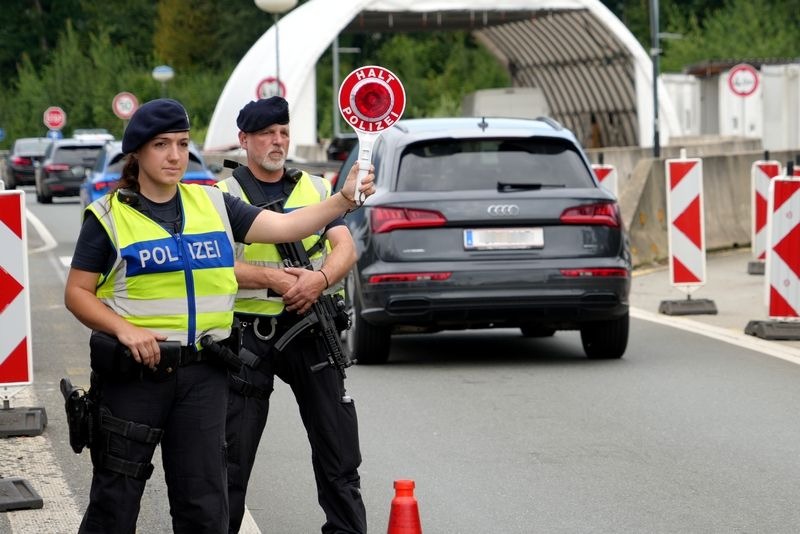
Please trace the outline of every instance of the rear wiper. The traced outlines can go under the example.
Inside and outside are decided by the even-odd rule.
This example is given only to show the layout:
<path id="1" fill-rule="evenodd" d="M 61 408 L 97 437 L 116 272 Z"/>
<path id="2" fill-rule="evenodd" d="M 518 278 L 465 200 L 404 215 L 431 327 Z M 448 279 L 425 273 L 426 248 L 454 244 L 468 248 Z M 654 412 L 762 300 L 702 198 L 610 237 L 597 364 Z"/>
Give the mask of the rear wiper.
<path id="1" fill-rule="evenodd" d="M 539 190 L 543 188 L 562 188 L 566 186 L 563 184 L 553 184 L 531 183 L 513 183 L 497 182 L 497 191 L 500 192 L 519 191 L 524 190 Z"/>

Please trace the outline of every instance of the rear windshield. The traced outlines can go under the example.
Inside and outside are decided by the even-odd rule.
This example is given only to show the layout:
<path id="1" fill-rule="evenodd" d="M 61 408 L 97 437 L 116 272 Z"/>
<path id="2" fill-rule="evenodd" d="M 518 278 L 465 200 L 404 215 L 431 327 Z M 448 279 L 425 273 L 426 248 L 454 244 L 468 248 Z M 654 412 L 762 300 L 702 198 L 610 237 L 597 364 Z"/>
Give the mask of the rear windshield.
<path id="1" fill-rule="evenodd" d="M 593 182 L 588 168 L 572 144 L 558 139 L 533 137 L 514 139 L 443 139 L 420 142 L 407 146 L 401 157 L 397 187 L 397 191 L 442 191 L 496 189 L 498 182 L 517 184 L 539 184 L 545 187 L 593 187 Z"/>
<path id="2" fill-rule="evenodd" d="M 47 148 L 52 141 L 49 139 L 20 139 L 15 142 L 14 148 L 14 152 L 21 154 L 32 155 L 44 155 Z"/>
<path id="3" fill-rule="evenodd" d="M 56 163 L 62 163 L 72 165 L 78 165 L 93 166 L 99 154 L 101 146 L 63 146 L 58 148 L 52 159 Z"/>

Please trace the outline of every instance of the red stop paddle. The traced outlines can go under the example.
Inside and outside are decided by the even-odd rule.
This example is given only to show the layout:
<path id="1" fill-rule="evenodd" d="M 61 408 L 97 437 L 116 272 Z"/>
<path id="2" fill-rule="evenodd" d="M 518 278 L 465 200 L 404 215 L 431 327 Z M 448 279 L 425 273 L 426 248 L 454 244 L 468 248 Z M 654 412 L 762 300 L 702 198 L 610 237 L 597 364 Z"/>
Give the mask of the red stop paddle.
<path id="1" fill-rule="evenodd" d="M 359 143 L 359 152 L 358 156 L 359 170 L 357 177 L 355 201 L 358 205 L 362 205 L 364 200 L 363 195 L 359 191 L 363 177 L 367 175 L 371 164 L 372 148 L 380 133 L 400 119 L 405 107 L 405 92 L 402 84 L 395 74 L 381 66 L 364 66 L 354 70 L 345 78 L 340 87 L 338 98 L 341 114 L 347 122 L 356 132 Z"/>

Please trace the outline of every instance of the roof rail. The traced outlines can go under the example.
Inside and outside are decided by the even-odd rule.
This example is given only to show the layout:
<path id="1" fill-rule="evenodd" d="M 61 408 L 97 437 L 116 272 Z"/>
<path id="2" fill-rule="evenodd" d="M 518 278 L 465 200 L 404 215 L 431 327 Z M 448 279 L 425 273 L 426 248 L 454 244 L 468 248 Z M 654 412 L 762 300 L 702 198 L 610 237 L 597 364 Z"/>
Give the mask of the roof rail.
<path id="1" fill-rule="evenodd" d="M 547 116 L 538 116 L 535 120 L 541 121 L 546 123 L 551 126 L 555 130 L 562 130 L 563 126 L 559 122 L 552 118 Z"/>

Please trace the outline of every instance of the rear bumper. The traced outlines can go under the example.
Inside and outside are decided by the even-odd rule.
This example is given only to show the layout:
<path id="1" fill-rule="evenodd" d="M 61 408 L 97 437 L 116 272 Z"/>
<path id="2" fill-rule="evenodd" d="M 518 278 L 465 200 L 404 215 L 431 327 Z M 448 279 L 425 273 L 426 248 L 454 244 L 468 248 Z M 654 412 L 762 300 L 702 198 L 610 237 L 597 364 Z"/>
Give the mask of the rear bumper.
<path id="1" fill-rule="evenodd" d="M 59 178 L 45 178 L 43 182 L 44 189 L 49 196 L 60 197 L 75 196 L 79 196 L 80 190 L 81 180 L 63 180 Z"/>
<path id="2" fill-rule="evenodd" d="M 455 273 L 450 280 L 438 283 L 429 282 L 406 284 L 367 284 L 361 279 L 362 317 L 371 324 L 385 326 L 403 326 L 436 329 L 511 327 L 536 324 L 557 329 L 575 329 L 585 322 L 614 319 L 626 315 L 629 307 L 630 278 L 565 278 L 556 270 L 546 273 L 524 274 L 519 271 L 499 273 L 497 277 L 487 277 L 486 273 Z M 516 284 L 504 283 L 510 276 L 518 279 Z M 471 279 L 469 286 L 458 282 L 463 278 Z"/>

